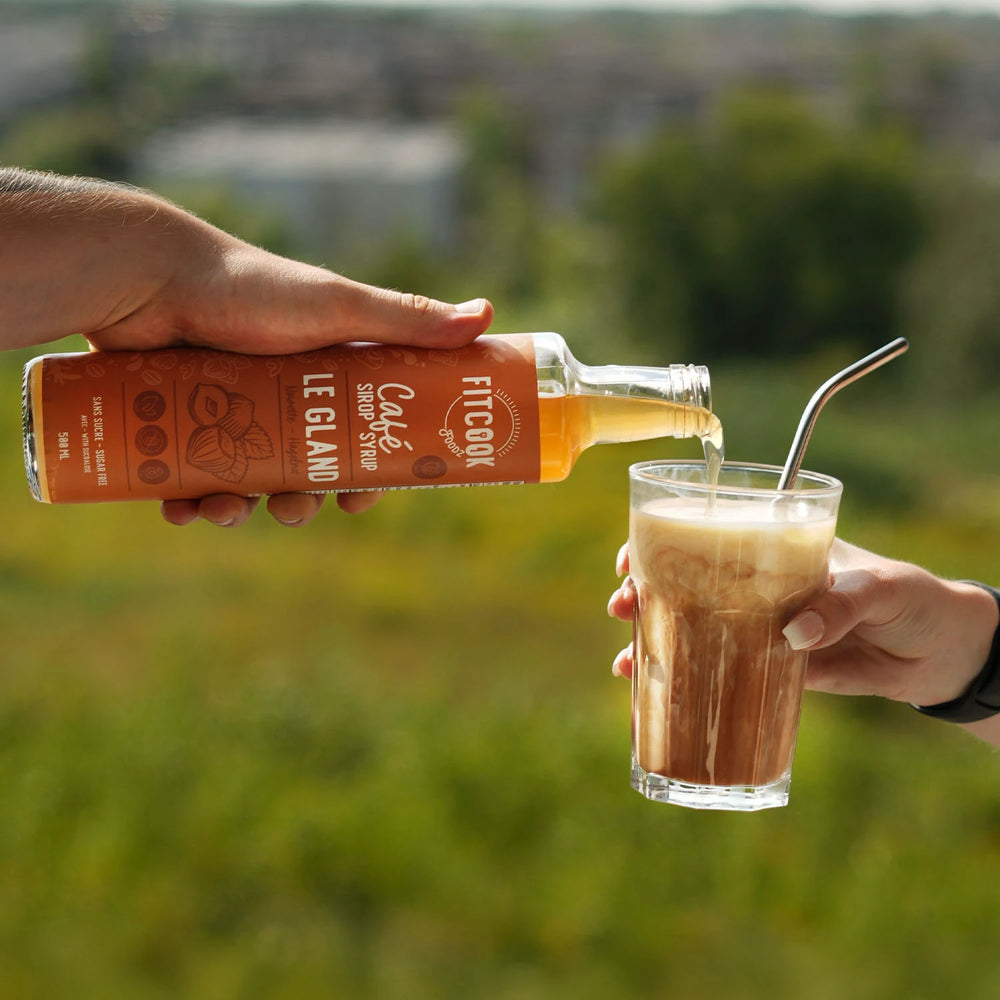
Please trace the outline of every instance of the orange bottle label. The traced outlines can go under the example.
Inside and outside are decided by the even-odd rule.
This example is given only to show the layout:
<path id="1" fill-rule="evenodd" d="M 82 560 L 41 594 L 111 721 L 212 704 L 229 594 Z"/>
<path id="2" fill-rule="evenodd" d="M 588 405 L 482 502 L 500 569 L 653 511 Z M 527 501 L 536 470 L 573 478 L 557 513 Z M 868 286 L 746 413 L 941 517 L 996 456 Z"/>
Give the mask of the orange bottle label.
<path id="1" fill-rule="evenodd" d="M 483 337 L 466 348 L 451 351 L 375 345 L 348 345 L 288 356 L 248 356 L 202 349 L 51 355 L 40 359 L 41 371 L 33 381 L 32 401 L 39 467 L 48 501 L 57 502 L 193 497 L 222 492 L 250 495 L 294 491 L 318 492 L 396 487 L 538 481 L 540 474 L 537 381 L 533 342 L 529 335 Z"/>

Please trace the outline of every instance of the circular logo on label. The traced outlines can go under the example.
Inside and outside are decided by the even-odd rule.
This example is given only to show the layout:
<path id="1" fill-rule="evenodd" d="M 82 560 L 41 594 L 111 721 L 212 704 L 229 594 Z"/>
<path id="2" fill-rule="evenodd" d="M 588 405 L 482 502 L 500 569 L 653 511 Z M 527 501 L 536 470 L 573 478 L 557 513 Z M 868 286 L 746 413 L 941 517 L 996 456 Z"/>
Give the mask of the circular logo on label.
<path id="1" fill-rule="evenodd" d="M 166 408 L 166 401 L 160 393 L 154 390 L 147 390 L 138 394 L 133 403 L 133 411 L 139 419 L 148 422 L 153 422 L 159 419 L 164 415 Z"/>
<path id="2" fill-rule="evenodd" d="M 168 444 L 168 437 L 166 433 L 159 425 L 150 424 L 140 428 L 135 436 L 135 445 L 139 452 L 148 456 L 155 456 L 161 454 L 166 448 Z"/>
<path id="3" fill-rule="evenodd" d="M 495 468 L 496 459 L 504 457 L 516 446 L 521 434 L 521 421 L 518 406 L 512 397 L 501 389 L 483 394 L 466 393 L 453 402 L 446 413 L 443 428 L 439 431 L 449 451 L 464 461 L 466 468 L 486 472 Z"/>
<path id="4" fill-rule="evenodd" d="M 443 459 L 438 456 L 432 455 L 428 455 L 420 458 L 415 461 L 412 467 L 413 474 L 416 478 L 423 479 L 437 479 L 444 475 L 447 470 L 447 465 Z"/>
<path id="5" fill-rule="evenodd" d="M 168 466 L 164 462 L 157 459 L 149 459 L 140 464 L 137 471 L 138 478 L 143 482 L 149 485 L 158 485 L 166 481 L 170 475 L 170 471 Z"/>

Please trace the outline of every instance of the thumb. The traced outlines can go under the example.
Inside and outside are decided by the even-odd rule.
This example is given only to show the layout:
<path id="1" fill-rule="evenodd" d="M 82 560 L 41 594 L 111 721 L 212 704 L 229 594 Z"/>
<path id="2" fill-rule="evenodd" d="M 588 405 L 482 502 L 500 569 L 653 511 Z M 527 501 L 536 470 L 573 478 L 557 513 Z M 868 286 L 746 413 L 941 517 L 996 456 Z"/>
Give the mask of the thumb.
<path id="1" fill-rule="evenodd" d="M 456 305 L 423 296 L 370 286 L 344 279 L 340 280 L 337 340 L 353 340 L 437 348 L 455 348 L 469 343 L 490 326 L 493 318 L 493 307 L 485 298 L 478 298 Z"/>
<path id="2" fill-rule="evenodd" d="M 790 646 L 796 650 L 825 648 L 836 643 L 861 623 L 877 624 L 892 617 L 896 610 L 888 606 L 890 595 L 879 583 L 878 577 L 869 571 L 860 569 L 845 571 L 834 575 L 830 588 L 797 613 L 782 630 Z"/>
<path id="3" fill-rule="evenodd" d="M 359 341 L 438 348 L 458 348 L 472 341 L 492 324 L 493 306 L 483 297 L 455 305 L 419 295 L 407 294 L 361 283 L 322 268 L 275 256 L 251 247 L 242 247 L 224 257 L 224 279 L 208 286 L 204 281 L 187 286 L 192 302 L 185 302 L 184 340 L 198 345 L 259 354 L 280 354 L 309 351 L 344 342 Z M 136 338 L 116 328 L 114 333 L 134 348 Z M 147 318 L 141 329 L 148 340 L 151 328 Z M 104 331 L 102 346 L 108 347 L 110 331 Z"/>

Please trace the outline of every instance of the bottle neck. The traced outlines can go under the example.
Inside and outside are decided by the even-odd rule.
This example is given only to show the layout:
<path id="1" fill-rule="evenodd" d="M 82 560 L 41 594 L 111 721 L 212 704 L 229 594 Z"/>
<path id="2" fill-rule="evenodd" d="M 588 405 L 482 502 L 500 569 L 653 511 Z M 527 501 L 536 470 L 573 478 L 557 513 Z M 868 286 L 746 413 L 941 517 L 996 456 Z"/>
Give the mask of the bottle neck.
<path id="1" fill-rule="evenodd" d="M 573 394 L 592 398 L 589 443 L 623 442 L 658 437 L 686 438 L 707 435 L 713 428 L 710 376 L 707 367 L 691 365 L 672 365 L 665 367 L 619 366 L 590 366 L 577 364 Z"/>

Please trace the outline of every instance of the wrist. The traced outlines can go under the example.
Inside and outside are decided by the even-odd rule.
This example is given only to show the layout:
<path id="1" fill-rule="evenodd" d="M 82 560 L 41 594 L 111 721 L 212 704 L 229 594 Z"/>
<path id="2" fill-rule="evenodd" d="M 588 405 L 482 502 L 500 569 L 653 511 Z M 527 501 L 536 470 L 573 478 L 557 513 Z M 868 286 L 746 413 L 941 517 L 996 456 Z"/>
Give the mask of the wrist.
<path id="1" fill-rule="evenodd" d="M 976 722 L 1000 713 L 1000 591 L 975 581 L 962 581 L 953 585 L 969 604 L 968 642 L 955 662 L 949 664 L 952 676 L 958 679 L 949 694 L 953 696 L 931 704 L 912 705 L 917 711 L 945 721 L 964 724 Z"/>
<path id="2" fill-rule="evenodd" d="M 123 207 L 121 234 L 110 243 L 106 263 L 116 260 L 115 270 L 124 286 L 114 313 L 87 338 L 97 347 L 106 350 L 150 350 L 182 343 L 200 344 L 210 339 L 205 335 L 225 316 L 225 255 L 240 242 L 182 209 L 145 192 L 134 192 Z"/>

